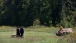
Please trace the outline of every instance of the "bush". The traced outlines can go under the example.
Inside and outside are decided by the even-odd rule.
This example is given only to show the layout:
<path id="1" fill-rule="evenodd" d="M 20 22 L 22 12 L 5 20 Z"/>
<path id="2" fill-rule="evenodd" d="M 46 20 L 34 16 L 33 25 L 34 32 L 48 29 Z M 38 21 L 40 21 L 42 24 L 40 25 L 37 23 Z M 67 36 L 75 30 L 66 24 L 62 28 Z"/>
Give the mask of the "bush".
<path id="1" fill-rule="evenodd" d="M 67 43 L 76 43 L 76 32 L 72 33 L 70 35 L 66 35 L 61 38 L 56 42 L 58 43 L 64 43 L 62 42 Z"/>

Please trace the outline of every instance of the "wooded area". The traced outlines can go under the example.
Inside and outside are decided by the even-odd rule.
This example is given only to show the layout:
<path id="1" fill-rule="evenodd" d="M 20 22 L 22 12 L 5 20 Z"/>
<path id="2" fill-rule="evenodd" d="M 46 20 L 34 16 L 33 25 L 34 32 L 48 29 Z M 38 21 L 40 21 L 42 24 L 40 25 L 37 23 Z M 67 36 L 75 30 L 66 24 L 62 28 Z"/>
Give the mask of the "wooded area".
<path id="1" fill-rule="evenodd" d="M 0 0 L 0 25 L 4 25 L 17 26 L 25 26 L 25 27 L 34 25 L 35 20 L 37 22 L 39 22 L 39 25 L 52 26 L 57 26 L 61 25 L 65 27 L 69 27 L 76 26 L 76 0 Z"/>

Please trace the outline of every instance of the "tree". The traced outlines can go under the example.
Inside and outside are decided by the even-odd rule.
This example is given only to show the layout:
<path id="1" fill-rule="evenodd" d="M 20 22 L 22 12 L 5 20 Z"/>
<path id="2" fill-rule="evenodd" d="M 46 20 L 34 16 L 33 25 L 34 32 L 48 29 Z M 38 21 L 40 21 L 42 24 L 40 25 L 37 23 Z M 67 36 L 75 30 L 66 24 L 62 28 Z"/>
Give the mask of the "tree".
<path id="1" fill-rule="evenodd" d="M 72 21 L 74 21 L 73 17 L 72 10 L 69 9 L 71 9 L 71 5 L 73 4 L 69 3 L 72 1 L 68 0 L 63 0 L 62 3 L 62 11 L 61 16 L 62 20 L 61 21 L 61 25 L 63 25 L 65 27 L 72 27 L 74 22 Z"/>

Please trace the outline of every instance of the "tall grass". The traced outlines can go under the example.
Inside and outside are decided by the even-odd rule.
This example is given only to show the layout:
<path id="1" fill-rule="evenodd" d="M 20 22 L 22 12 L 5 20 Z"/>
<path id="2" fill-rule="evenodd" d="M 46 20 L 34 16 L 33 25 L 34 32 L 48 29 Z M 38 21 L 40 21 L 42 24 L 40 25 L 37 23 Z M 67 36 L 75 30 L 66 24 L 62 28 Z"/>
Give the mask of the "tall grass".
<path id="1" fill-rule="evenodd" d="M 9 27 L 3 26 L 5 27 L 0 27 L 0 42 L 3 43 L 56 43 L 58 39 L 58 37 L 54 34 L 58 28 L 51 27 L 39 26 L 33 26 L 26 28 L 24 28 L 25 32 L 24 33 L 24 38 L 11 38 L 11 35 L 16 34 L 15 32 L 17 31 L 15 31 L 16 27 Z"/>
<path id="2" fill-rule="evenodd" d="M 35 32 L 31 31 L 29 32 L 25 32 L 24 37 L 25 38 L 11 38 L 11 35 L 16 33 L 14 32 L 14 30 L 13 32 L 0 32 L 1 36 L 0 34 L 0 42 L 5 43 L 48 43 L 53 42 L 51 43 L 56 43 L 56 42 L 58 38 L 52 34 L 44 32 Z"/>
<path id="3" fill-rule="evenodd" d="M 76 43 L 76 32 L 74 32 L 68 35 L 66 35 L 60 38 L 61 39 L 56 42 L 59 43 Z"/>
<path id="4" fill-rule="evenodd" d="M 38 26 L 33 26 L 25 28 L 23 29 L 25 30 L 24 34 L 24 38 L 12 38 L 11 35 L 16 34 L 16 30 L 15 32 L 16 28 L 17 27 L 4 26 L 2 27 L 1 25 L 0 30 L 0 43 L 75 43 L 76 41 L 76 32 L 73 33 L 68 35 L 62 36 L 58 36 L 54 35 L 56 34 L 56 30 L 57 32 L 59 28 L 57 27 L 52 27 Z"/>

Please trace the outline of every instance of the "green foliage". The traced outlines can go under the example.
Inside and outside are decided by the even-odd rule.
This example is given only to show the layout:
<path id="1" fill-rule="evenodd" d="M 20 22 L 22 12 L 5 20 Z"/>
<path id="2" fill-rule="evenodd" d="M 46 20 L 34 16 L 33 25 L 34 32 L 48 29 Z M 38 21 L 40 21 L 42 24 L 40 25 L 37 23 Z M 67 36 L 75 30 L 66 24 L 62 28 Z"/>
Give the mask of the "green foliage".
<path id="1" fill-rule="evenodd" d="M 74 26 L 74 21 L 75 23 L 74 19 L 75 20 L 73 12 L 76 10 L 76 4 L 75 6 L 76 1 L 74 0 L 1 0 L 0 3 L 0 25 L 4 25 L 19 26 L 25 26 L 25 27 L 33 25 L 35 20 L 38 19 L 39 19 L 40 24 L 39 25 L 51 26 L 55 26 L 62 25 L 65 27 L 70 27 Z"/>
<path id="2" fill-rule="evenodd" d="M 70 5 L 71 6 L 73 5 L 69 2 L 72 2 L 69 0 L 65 0 L 67 1 L 62 1 L 64 2 L 62 7 L 61 16 L 61 23 L 59 23 L 65 27 L 73 27 L 74 26 L 73 23 L 74 25 L 74 20 L 73 15 L 75 15 L 71 12 L 73 11 L 69 9 L 71 9 Z"/>

